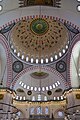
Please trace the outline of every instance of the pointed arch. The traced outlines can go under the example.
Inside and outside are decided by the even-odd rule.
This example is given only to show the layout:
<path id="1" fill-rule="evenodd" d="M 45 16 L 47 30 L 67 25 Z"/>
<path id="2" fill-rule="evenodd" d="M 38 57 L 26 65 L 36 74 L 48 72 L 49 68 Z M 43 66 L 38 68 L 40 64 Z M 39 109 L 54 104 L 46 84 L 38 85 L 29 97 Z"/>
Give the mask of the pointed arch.
<path id="1" fill-rule="evenodd" d="M 10 87 L 10 86 L 12 79 L 12 64 L 11 57 L 10 48 L 5 37 L 1 34 L 0 35 L 0 44 L 4 47 L 6 55 L 6 59 L 7 59 L 6 63 L 7 71 L 7 77 L 6 80 L 7 78 L 6 83 L 6 87 Z"/>
<path id="2" fill-rule="evenodd" d="M 78 34 L 74 37 L 72 41 L 73 41 L 71 44 L 71 45 L 68 56 L 67 60 L 68 70 L 68 78 L 67 78 L 69 82 L 70 87 L 74 88 L 77 87 L 75 88 L 79 87 L 79 83 L 77 71 L 77 63 L 79 54 L 80 46 L 80 33 Z"/>

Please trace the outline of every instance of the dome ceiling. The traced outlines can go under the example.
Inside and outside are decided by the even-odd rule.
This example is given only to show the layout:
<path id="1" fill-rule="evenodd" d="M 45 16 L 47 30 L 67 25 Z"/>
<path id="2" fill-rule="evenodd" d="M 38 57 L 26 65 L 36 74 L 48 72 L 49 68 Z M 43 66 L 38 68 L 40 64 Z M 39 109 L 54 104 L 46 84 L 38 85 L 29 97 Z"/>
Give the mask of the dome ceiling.
<path id="1" fill-rule="evenodd" d="M 34 67 L 30 67 L 25 69 L 21 72 L 20 72 L 18 77 L 18 74 L 15 78 L 13 84 L 12 82 L 12 87 L 13 85 L 14 89 L 16 89 L 18 85 L 24 89 L 27 90 L 32 90 L 37 92 L 38 89 L 38 93 L 40 91 L 45 91 L 54 89 L 60 87 L 58 88 L 62 87 L 60 88 L 65 89 L 67 87 L 66 84 L 65 78 L 58 72 L 56 70 L 49 67 L 43 66 L 44 67 L 35 66 L 37 67 L 32 66 Z"/>
<path id="2" fill-rule="evenodd" d="M 62 56 L 66 51 L 66 48 L 68 48 L 69 38 L 69 36 L 67 28 L 59 21 L 54 19 L 46 18 L 30 18 L 26 20 L 21 20 L 18 22 L 17 22 L 13 28 L 10 33 L 10 40 L 11 46 L 13 49 L 14 53 L 16 53 L 18 57 L 19 57 L 24 60 L 28 62 L 35 63 L 45 63 L 52 62 L 56 60 Z"/>
<path id="3" fill-rule="evenodd" d="M 61 0 L 19 0 L 19 5 L 20 3 L 19 7 L 25 7 L 35 5 L 43 5 L 56 7 L 60 7 L 61 3 Z"/>

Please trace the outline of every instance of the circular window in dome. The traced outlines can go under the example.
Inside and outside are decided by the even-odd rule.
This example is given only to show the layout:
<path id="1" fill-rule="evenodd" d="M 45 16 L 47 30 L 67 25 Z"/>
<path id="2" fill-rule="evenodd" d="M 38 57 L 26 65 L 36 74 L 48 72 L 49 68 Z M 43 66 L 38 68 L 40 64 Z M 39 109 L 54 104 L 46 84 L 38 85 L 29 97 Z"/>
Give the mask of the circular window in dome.
<path id="1" fill-rule="evenodd" d="M 52 91 L 48 90 L 50 91 L 47 91 L 48 96 L 49 95 L 52 95 Z"/>
<path id="2" fill-rule="evenodd" d="M 29 90 L 27 93 L 29 95 L 33 94 L 31 93 L 33 92 Z"/>
<path id="3" fill-rule="evenodd" d="M 14 72 L 18 73 L 22 71 L 23 69 L 23 63 L 19 61 L 15 61 L 12 66 Z"/>
<path id="4" fill-rule="evenodd" d="M 68 30 L 63 23 L 57 20 L 48 18 L 30 18 L 26 20 L 22 20 L 16 23 L 12 29 L 10 33 L 10 45 L 12 52 L 12 53 L 16 55 L 16 57 L 20 59 L 26 63 L 28 63 L 35 64 L 33 63 L 40 64 L 50 64 L 48 63 L 56 61 L 60 58 L 65 54 L 68 49 L 69 45 L 69 34 Z"/>
<path id="5" fill-rule="evenodd" d="M 60 61 L 56 63 L 56 70 L 59 72 L 65 72 L 66 70 L 66 63 L 64 61 Z"/>

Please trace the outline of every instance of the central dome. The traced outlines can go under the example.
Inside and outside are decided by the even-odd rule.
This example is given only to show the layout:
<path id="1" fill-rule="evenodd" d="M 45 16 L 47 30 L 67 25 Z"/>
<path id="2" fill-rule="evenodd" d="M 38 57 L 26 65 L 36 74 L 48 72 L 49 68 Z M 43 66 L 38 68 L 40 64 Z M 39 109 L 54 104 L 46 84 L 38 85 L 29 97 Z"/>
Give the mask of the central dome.
<path id="1" fill-rule="evenodd" d="M 54 19 L 46 18 L 40 18 L 36 17 L 32 18 L 30 16 L 30 18 L 23 20 L 21 20 L 15 24 L 11 31 L 10 37 L 11 49 L 12 47 L 14 52 L 20 59 L 24 59 L 26 61 L 24 62 L 39 63 L 48 63 L 49 61 L 53 62 L 52 61 L 56 60 L 63 55 L 68 47 L 68 42 L 69 38 L 68 31 L 64 25 L 59 21 Z"/>

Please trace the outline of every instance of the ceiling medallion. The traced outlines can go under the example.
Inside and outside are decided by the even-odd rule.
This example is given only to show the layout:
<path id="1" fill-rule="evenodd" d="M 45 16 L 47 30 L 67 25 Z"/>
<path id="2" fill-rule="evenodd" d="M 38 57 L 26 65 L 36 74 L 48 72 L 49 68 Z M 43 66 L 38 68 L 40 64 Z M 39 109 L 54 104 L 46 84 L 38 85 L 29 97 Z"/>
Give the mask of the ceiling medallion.
<path id="1" fill-rule="evenodd" d="M 49 25 L 47 21 L 43 19 L 39 18 L 34 20 L 33 20 L 30 27 L 31 30 L 34 34 L 41 35 L 45 34 L 48 30 L 49 29 Z"/>
<path id="2" fill-rule="evenodd" d="M 56 63 L 56 70 L 61 73 L 66 71 L 66 63 L 64 61 L 60 61 Z"/>
<path id="3" fill-rule="evenodd" d="M 29 95 L 33 94 L 32 93 L 32 91 L 30 90 L 26 93 Z"/>
<path id="4" fill-rule="evenodd" d="M 23 69 L 23 63 L 19 61 L 15 61 L 12 66 L 13 71 L 17 73 L 21 72 Z"/>
<path id="5" fill-rule="evenodd" d="M 52 95 L 52 91 L 48 90 L 47 93 L 48 95 Z"/>
<path id="6" fill-rule="evenodd" d="M 67 52 L 69 45 L 69 35 L 68 30 L 64 25 L 63 23 L 57 20 L 48 18 L 30 18 L 26 20 L 21 20 L 14 25 L 15 26 L 11 29 L 10 36 L 10 45 L 13 55 L 14 55 L 21 60 L 26 63 L 34 64 L 47 64 L 56 61 L 60 58 Z"/>

